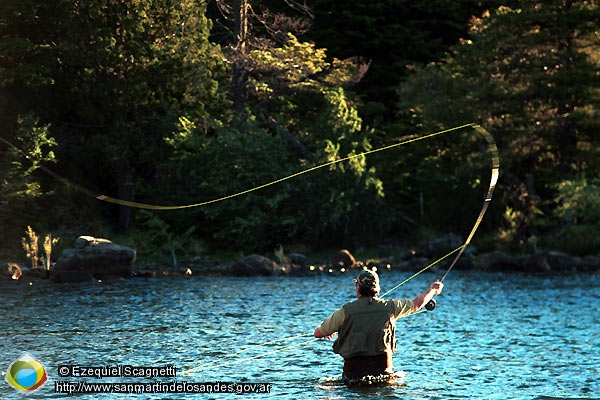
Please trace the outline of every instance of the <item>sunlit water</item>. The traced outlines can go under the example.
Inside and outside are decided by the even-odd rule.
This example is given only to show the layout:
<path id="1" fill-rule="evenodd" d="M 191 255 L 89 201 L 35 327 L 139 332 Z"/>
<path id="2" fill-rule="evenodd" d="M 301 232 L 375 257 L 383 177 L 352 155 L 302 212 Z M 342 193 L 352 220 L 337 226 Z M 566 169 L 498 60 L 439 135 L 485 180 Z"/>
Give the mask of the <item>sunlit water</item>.
<path id="1" fill-rule="evenodd" d="M 157 379 L 133 378 L 78 379 L 58 377 L 59 365 L 105 366 L 109 365 L 158 366 L 175 365 L 178 376 L 161 380 L 206 383 L 271 383 L 270 394 L 251 394 L 244 398 L 321 399 L 374 399 L 383 397 L 405 399 L 517 399 L 600 398 L 600 275 L 541 276 L 516 274 L 494 274 L 454 271 L 445 280 L 446 286 L 435 310 L 406 317 L 398 321 L 398 351 L 394 357 L 395 368 L 408 371 L 403 379 L 388 387 L 348 389 L 339 380 L 343 360 L 331 352 L 331 341 L 312 339 L 313 329 L 336 308 L 353 298 L 354 290 L 350 276 L 232 278 L 213 276 L 108 281 L 91 284 L 65 284 L 14 282 L 0 282 L 1 314 L 0 399 L 20 399 L 24 396 L 12 389 L 5 380 L 8 366 L 26 351 L 45 365 L 49 382 L 27 398 L 68 398 L 66 394 L 54 394 L 55 381 L 67 381 L 152 383 Z M 74 397 L 162 399 L 240 397 L 235 395 L 129 394 L 94 394 Z M 437 276 L 422 273 L 387 297 L 411 298 L 426 288 Z M 389 272 L 382 275 L 383 292 L 404 280 L 409 273 Z"/>

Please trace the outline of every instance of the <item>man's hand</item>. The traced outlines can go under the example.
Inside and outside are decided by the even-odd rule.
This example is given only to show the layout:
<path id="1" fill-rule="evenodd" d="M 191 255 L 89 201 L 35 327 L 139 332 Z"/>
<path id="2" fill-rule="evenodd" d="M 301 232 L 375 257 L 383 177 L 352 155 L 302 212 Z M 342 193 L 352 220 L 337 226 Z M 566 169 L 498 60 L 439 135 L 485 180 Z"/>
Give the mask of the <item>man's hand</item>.
<path id="1" fill-rule="evenodd" d="M 436 280 L 435 282 L 430 285 L 430 290 L 434 292 L 434 295 L 438 295 L 441 293 L 444 286 L 442 282 L 440 280 Z"/>
<path id="2" fill-rule="evenodd" d="M 326 336 L 322 334 L 319 328 L 320 327 L 317 327 L 314 332 L 314 336 L 317 338 L 326 338 L 329 340 L 331 340 L 332 339 L 334 334 L 331 334 Z"/>

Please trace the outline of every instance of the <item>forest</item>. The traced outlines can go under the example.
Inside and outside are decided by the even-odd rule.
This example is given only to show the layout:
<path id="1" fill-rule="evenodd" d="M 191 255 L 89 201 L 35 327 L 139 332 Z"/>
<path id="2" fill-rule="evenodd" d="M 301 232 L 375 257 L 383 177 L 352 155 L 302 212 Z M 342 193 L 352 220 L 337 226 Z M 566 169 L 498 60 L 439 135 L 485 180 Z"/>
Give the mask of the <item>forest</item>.
<path id="1" fill-rule="evenodd" d="M 414 138 L 470 124 L 479 124 L 495 138 L 500 158 L 500 175 L 491 204 L 473 242 L 480 252 L 498 249 L 521 254 L 548 248 L 579 256 L 597 252 L 600 247 L 600 5 L 594 0 L 501 1 L 447 0 L 373 0 L 365 3 L 334 0 L 46 0 L 0 0 L 0 175 L 0 243 L 2 259 L 25 255 L 20 241 L 28 229 L 59 239 L 55 247 L 70 247 L 79 234 L 104 237 L 135 248 L 140 256 L 159 258 L 174 250 L 184 256 L 270 252 L 277 248 L 313 252 L 336 248 L 377 248 L 381 246 L 414 246 L 449 232 L 467 236 L 488 190 L 491 162 L 485 139 L 468 127 L 410 143 Z M 111 203 L 98 198 L 99 194 L 121 201 Z"/>

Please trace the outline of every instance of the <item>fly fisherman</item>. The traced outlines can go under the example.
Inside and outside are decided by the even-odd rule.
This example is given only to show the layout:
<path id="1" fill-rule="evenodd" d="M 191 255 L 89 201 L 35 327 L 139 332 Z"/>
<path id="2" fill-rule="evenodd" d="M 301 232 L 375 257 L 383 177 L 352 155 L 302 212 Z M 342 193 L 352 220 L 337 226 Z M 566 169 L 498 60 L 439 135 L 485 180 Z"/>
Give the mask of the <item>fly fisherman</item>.
<path id="1" fill-rule="evenodd" d="M 357 300 L 348 303 L 337 310 L 314 331 L 314 337 L 331 339 L 334 333 L 338 331 L 338 338 L 334 341 L 333 350 L 344 358 L 343 379 L 347 384 L 359 381 L 366 376 L 378 377 L 393 376 L 392 356 L 396 349 L 395 328 L 395 322 L 397 318 L 409 315 L 421 309 L 435 296 L 441 293 L 444 284 L 438 280 L 431 284 L 428 290 L 418 295 L 412 300 L 384 300 L 377 297 L 380 291 L 379 278 L 376 272 L 365 269 L 352 281 L 355 282 Z"/>

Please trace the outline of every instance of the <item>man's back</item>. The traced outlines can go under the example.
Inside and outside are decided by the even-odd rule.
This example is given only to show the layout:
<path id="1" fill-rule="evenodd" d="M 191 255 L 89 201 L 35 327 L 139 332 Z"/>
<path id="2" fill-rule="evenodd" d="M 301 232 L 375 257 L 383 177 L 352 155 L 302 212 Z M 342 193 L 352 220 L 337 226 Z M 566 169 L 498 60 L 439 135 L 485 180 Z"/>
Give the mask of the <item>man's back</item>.
<path id="1" fill-rule="evenodd" d="M 394 353 L 396 348 L 395 333 L 395 320 L 400 313 L 409 313 L 412 308 L 412 302 L 394 300 L 386 301 L 378 298 L 362 297 L 354 301 L 346 304 L 344 308 L 344 320 L 338 334 L 338 338 L 334 344 L 334 351 L 346 358 L 361 356 L 370 356 Z"/>

